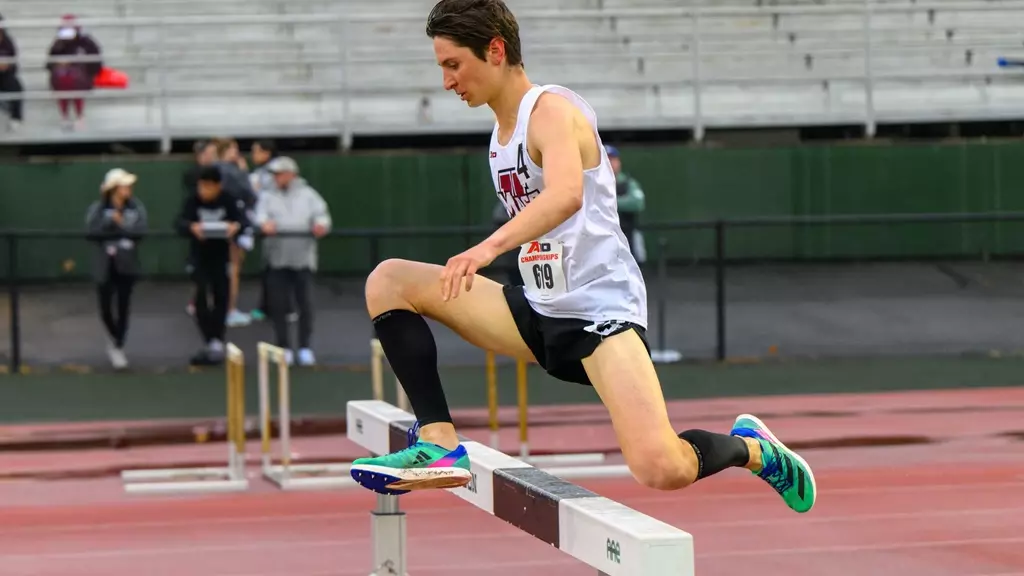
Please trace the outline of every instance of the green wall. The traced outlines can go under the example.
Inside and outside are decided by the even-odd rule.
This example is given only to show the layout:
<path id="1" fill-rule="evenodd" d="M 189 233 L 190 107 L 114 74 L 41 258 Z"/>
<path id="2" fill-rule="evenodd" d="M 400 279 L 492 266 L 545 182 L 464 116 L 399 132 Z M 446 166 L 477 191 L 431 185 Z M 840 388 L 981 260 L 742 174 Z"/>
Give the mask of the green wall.
<path id="1" fill-rule="evenodd" d="M 730 217 L 886 213 L 1024 211 L 1024 143 L 968 144 L 877 145 L 873 144 L 752 149 L 718 149 L 675 147 L 624 147 L 624 168 L 639 179 L 649 198 L 643 223 Z M 397 227 L 487 224 L 495 201 L 483 151 L 298 156 L 303 172 L 330 203 L 337 228 Z M 117 165 L 140 174 L 137 195 L 148 205 L 152 227 L 168 228 L 182 199 L 181 176 L 188 161 L 148 159 L 127 161 L 85 160 L 0 164 L 0 228 L 82 230 L 85 207 L 97 197 L 97 186 L 105 170 Z M 829 257 L 1001 253 L 1024 249 L 1024 224 L 938 224 L 730 229 L 727 246 L 730 257 Z M 23 241 L 19 251 L 20 271 L 31 277 L 79 276 L 87 272 L 91 251 L 83 240 L 32 240 Z M 473 238 L 390 239 L 381 243 L 380 257 L 396 256 L 442 261 Z M 332 272 L 359 272 L 371 266 L 369 242 L 356 239 L 329 239 L 322 246 L 322 269 Z M 180 274 L 185 244 L 178 239 L 150 239 L 143 248 L 149 273 Z M 715 246 L 710 230 L 668 233 L 673 257 L 708 257 Z M 656 236 L 648 234 L 648 246 L 655 252 Z M 254 270 L 259 255 L 249 257 L 249 270 Z M 6 268 L 5 256 L 0 256 L 0 272 Z"/>

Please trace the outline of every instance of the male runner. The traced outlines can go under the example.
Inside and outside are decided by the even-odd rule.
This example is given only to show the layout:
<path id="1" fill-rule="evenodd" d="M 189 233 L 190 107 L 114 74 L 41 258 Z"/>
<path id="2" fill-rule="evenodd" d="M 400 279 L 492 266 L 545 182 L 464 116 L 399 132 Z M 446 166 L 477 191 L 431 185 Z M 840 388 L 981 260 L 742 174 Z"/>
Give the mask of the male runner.
<path id="1" fill-rule="evenodd" d="M 793 510 L 806 513 L 814 505 L 816 490 L 810 467 L 753 416 L 740 415 L 728 435 L 699 430 L 674 431 L 645 337 L 647 318 L 646 287 L 617 220 L 616 180 L 596 126 L 595 112 L 581 97 L 561 86 L 534 86 L 524 72 L 517 22 L 502 0 L 440 0 L 429 15 L 426 31 L 433 43 L 446 90 L 455 91 L 471 108 L 487 104 L 497 117 L 489 152 L 493 183 L 512 219 L 483 242 L 448 260 L 446 267 L 394 259 L 381 262 L 366 281 L 367 308 L 385 353 L 410 400 L 418 422 L 410 432 L 410 448 L 379 457 L 355 460 L 350 472 L 363 487 L 385 494 L 402 494 L 412 490 L 462 486 L 470 481 L 469 456 L 457 437 L 438 374 L 436 344 L 424 316 L 440 322 L 472 344 L 496 353 L 539 364 L 557 379 L 593 386 L 609 411 L 621 449 L 632 475 L 645 486 L 663 490 L 679 489 L 730 467 L 746 467 L 773 487 Z M 476 273 L 499 255 L 515 248 L 526 286 L 504 287 Z"/>

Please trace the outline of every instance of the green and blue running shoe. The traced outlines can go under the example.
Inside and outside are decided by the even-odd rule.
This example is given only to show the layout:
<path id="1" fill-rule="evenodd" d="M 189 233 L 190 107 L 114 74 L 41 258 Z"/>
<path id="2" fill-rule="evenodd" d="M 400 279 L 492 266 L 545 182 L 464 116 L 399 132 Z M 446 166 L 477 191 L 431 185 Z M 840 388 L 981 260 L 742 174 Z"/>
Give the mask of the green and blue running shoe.
<path id="1" fill-rule="evenodd" d="M 454 488 L 464 486 L 471 481 L 469 456 L 464 446 L 460 444 L 455 450 L 450 451 L 436 444 L 418 441 L 418 422 L 408 433 L 409 444 L 408 448 L 389 454 L 373 458 L 361 458 L 353 461 L 350 471 L 352 478 L 360 485 L 379 494 L 394 495 L 404 494 L 414 490 Z"/>
<path id="2" fill-rule="evenodd" d="M 799 513 L 805 513 L 812 508 L 816 500 L 816 487 L 812 470 L 805 460 L 780 442 L 762 421 L 748 413 L 737 417 L 732 429 L 730 435 L 756 439 L 760 443 L 762 450 L 762 469 L 754 474 L 769 484 L 783 499 L 790 508 Z"/>

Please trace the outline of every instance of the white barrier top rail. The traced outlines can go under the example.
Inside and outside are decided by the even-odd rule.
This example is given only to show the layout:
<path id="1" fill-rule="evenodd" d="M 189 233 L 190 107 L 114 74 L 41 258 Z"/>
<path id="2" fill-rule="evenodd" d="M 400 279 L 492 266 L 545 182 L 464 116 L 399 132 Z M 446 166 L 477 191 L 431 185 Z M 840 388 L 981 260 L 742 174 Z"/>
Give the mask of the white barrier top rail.
<path id="1" fill-rule="evenodd" d="M 473 479 L 468 486 L 447 491 L 610 576 L 695 576 L 693 535 L 559 478 L 477 442 L 462 438 L 462 442 L 469 454 Z M 407 448 L 407 432 L 414 424 L 415 416 L 383 401 L 365 401 L 350 401 L 347 405 L 347 437 L 376 456 Z"/>

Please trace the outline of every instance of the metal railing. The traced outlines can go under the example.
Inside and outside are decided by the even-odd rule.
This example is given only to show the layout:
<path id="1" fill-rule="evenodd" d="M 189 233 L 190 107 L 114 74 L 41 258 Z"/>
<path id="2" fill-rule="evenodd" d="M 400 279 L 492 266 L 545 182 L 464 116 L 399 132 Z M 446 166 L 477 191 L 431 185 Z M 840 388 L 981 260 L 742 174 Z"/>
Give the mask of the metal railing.
<path id="1" fill-rule="evenodd" d="M 691 230 L 711 230 L 715 236 L 711 262 L 714 271 L 715 345 L 715 359 L 722 362 L 728 358 L 726 323 L 727 312 L 726 273 L 730 261 L 727 250 L 728 231 L 751 228 L 837 226 L 864 225 L 896 226 L 916 224 L 952 224 L 1024 222 L 1024 212 L 985 212 L 975 213 L 863 214 L 819 216 L 787 216 L 697 220 L 643 224 L 644 234 L 655 234 L 659 248 L 655 268 L 653 319 L 650 326 L 655 334 L 655 351 L 668 351 L 666 315 L 668 276 L 668 242 L 665 233 Z M 78 231 L 30 230 L 0 230 L 0 239 L 6 244 L 7 272 L 5 280 L 8 293 L 10 345 L 8 361 L 10 374 L 18 374 L 22 367 L 20 300 L 22 285 L 18 264 L 20 241 L 32 239 L 86 239 L 85 233 Z M 354 229 L 334 230 L 325 238 L 369 240 L 368 257 L 372 267 L 381 261 L 381 242 L 388 239 L 405 238 L 462 238 L 467 244 L 472 237 L 489 235 L 494 229 L 490 226 L 457 226 L 453 227 L 425 227 L 390 229 Z M 143 238 L 183 238 L 178 233 L 171 231 L 152 231 Z M 279 233 L 278 236 L 308 236 L 307 234 Z"/>
<path id="2" fill-rule="evenodd" d="M 935 80 L 988 83 L 1001 74 L 994 61 L 984 66 L 879 69 L 877 51 L 893 49 L 903 55 L 908 49 L 886 38 L 886 32 L 927 28 L 935 32 L 961 29 L 961 23 L 936 21 L 936 14 L 1013 12 L 1024 16 L 1024 1 L 881 3 L 874 0 L 829 5 L 703 6 L 696 2 L 679 8 L 636 8 L 585 10 L 529 10 L 516 14 L 526 32 L 534 22 L 596 23 L 602 32 L 621 40 L 623 23 L 640 17 L 675 23 L 665 30 L 651 31 L 666 43 L 669 34 L 677 39 L 672 47 L 624 48 L 621 43 L 611 45 L 621 59 L 673 61 L 672 73 L 654 77 L 580 79 L 573 87 L 641 89 L 655 94 L 664 89 L 682 90 L 686 101 L 660 100 L 651 120 L 692 129 L 695 140 L 702 140 L 706 126 L 751 124 L 743 115 L 716 116 L 704 100 L 712 87 L 761 85 L 782 88 L 848 83 L 864 102 L 823 112 L 829 118 L 862 123 L 868 136 L 873 136 L 879 115 L 875 102 L 877 82 Z M 407 38 L 409 46 L 415 46 L 425 70 L 432 69 L 430 49 L 421 31 L 424 15 L 410 11 L 402 13 L 321 13 L 260 15 L 82 18 L 80 22 L 103 42 L 121 32 L 128 47 L 148 42 L 153 48 L 143 53 L 106 54 L 105 63 L 154 73 L 156 79 L 126 90 L 56 95 L 41 87 L 31 87 L 19 97 L 29 101 L 73 97 L 145 100 L 153 118 L 152 129 L 169 150 L 171 135 L 183 136 L 184 127 L 173 122 L 172 103 L 190 97 L 239 95 L 318 96 L 325 110 L 323 122 L 347 144 L 358 129 L 373 130 L 352 118 L 353 98 L 381 93 L 409 95 L 410 101 L 444 92 L 439 82 L 418 81 L 377 86 L 352 71 L 358 67 L 407 62 L 412 50 L 367 44 L 366 28 L 380 24 L 407 25 L 419 35 Z M 309 83 L 272 83 L 232 86 L 175 85 L 170 79 L 175 70 L 191 67 L 216 78 L 215 58 L 200 65 L 194 59 L 171 56 L 175 29 L 201 27 L 212 29 L 248 26 L 273 26 L 290 42 L 304 42 L 298 26 L 316 26 L 329 32 L 318 32 L 317 47 L 307 46 L 298 54 L 267 66 L 337 68 L 336 77 Z M 812 58 L 836 56 L 849 59 L 844 67 L 776 72 L 766 65 L 717 70 L 707 59 L 745 51 L 742 37 L 716 23 L 723 19 L 757 17 L 765 30 L 775 32 L 776 51 L 761 46 L 745 56 L 755 64 L 759 58 L 800 55 L 804 50 Z M 954 32 L 945 50 L 1013 50 L 1024 36 L 1013 17 L 1000 22 L 987 22 L 982 26 L 962 25 L 964 30 L 999 33 L 1001 39 L 962 43 Z M 5 25 L 16 37 L 27 30 L 53 30 L 54 20 L 8 18 Z M 813 36 L 819 40 L 828 32 L 843 45 L 801 49 L 798 39 Z M 962 116 L 987 117 L 990 104 L 982 99 L 958 112 Z M 901 15 L 923 16 L 929 24 L 908 21 L 907 25 L 877 24 L 882 18 Z M 34 52 L 28 58 L 24 48 L 20 59 L 23 71 L 44 66 L 45 56 Z M 827 29 L 830 18 L 849 16 L 843 29 Z M 455 123 L 477 124 L 468 111 L 466 116 L 456 115 Z M 928 110 L 906 113 L 916 121 L 929 114 Z M 952 117 L 948 110 L 933 115 L 944 120 Z M 943 45 L 941 38 L 929 42 L 939 51 Z M 927 54 L 928 46 L 918 45 L 913 51 Z M 14 99 L 17 95 L 0 94 L 0 101 Z M 1010 111 L 993 109 L 991 115 L 1005 115 Z M 145 30 L 154 32 L 144 40 L 138 40 Z M 793 110 L 790 120 L 801 122 Z M 778 119 L 763 121 L 778 124 Z"/>

